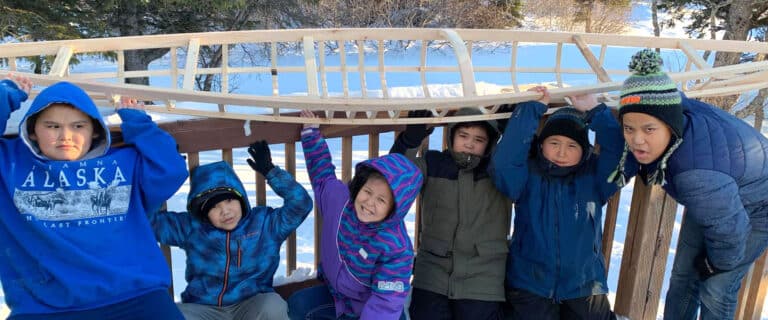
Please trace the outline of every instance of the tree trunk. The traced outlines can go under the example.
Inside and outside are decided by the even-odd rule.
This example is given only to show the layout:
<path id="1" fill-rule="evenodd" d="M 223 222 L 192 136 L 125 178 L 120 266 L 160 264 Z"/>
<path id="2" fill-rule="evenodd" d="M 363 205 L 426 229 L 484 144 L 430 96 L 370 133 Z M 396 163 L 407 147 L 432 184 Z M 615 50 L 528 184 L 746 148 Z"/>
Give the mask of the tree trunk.
<path id="1" fill-rule="evenodd" d="M 117 23 L 116 28 L 119 32 L 119 36 L 132 36 L 144 34 L 144 24 L 142 20 L 143 10 L 140 10 L 139 5 L 136 1 L 122 1 L 115 19 Z M 125 59 L 124 66 L 126 71 L 139 71 L 148 70 L 148 65 L 153 61 L 163 56 L 170 49 L 160 48 L 156 49 L 136 50 L 124 51 Z M 139 77 L 137 78 L 126 78 L 124 83 L 149 85 L 149 77 Z"/>
<path id="2" fill-rule="evenodd" d="M 652 0 L 651 3 L 652 22 L 654 35 L 656 37 L 660 37 L 661 27 L 659 24 L 658 17 L 658 11 L 657 4 L 658 6 L 657 0 Z"/>
<path id="3" fill-rule="evenodd" d="M 170 49 L 157 48 L 159 49 L 130 50 L 125 52 L 125 71 L 139 71 L 148 70 L 148 65 L 153 61 L 160 58 L 167 53 Z M 138 77 L 136 78 L 126 78 L 124 83 L 135 84 L 149 85 L 149 77 Z M 172 79 L 172 81 L 177 81 L 177 79 Z"/>
<path id="4" fill-rule="evenodd" d="M 594 5 L 594 1 L 588 1 L 586 5 L 585 18 L 585 33 L 591 33 L 592 31 L 592 13 Z"/>
<path id="5" fill-rule="evenodd" d="M 722 40 L 746 40 L 751 26 L 751 20 L 752 14 L 751 10 L 753 6 L 753 0 L 734 0 L 730 4 L 725 22 L 725 32 Z M 730 65 L 739 63 L 742 54 L 738 52 L 718 52 L 715 57 L 714 67 Z M 717 97 L 716 101 L 704 100 L 730 112 L 733 105 L 737 100 L 738 96 Z"/>
<path id="6" fill-rule="evenodd" d="M 751 26 L 752 9 L 753 5 L 753 0 L 734 0 L 729 7 L 725 23 L 725 31 L 723 40 L 746 40 Z M 735 64 L 739 62 L 741 54 L 732 52 L 718 52 L 716 56 L 714 66 L 714 67 Z"/>

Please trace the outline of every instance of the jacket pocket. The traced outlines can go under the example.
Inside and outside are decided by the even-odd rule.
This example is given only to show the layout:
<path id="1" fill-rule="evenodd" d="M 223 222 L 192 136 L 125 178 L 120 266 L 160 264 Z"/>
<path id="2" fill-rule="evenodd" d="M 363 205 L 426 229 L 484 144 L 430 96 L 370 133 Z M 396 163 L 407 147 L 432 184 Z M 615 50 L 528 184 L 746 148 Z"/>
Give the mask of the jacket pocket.
<path id="1" fill-rule="evenodd" d="M 433 255 L 444 258 L 450 257 L 452 254 L 448 242 L 430 237 L 422 234 L 420 249 L 425 251 Z"/>
<path id="2" fill-rule="evenodd" d="M 474 274 L 485 274 L 491 277 L 502 277 L 503 280 L 508 250 L 507 241 L 499 239 L 481 242 L 475 244 L 476 255 L 468 260 L 469 265 L 467 270 L 472 270 Z"/>

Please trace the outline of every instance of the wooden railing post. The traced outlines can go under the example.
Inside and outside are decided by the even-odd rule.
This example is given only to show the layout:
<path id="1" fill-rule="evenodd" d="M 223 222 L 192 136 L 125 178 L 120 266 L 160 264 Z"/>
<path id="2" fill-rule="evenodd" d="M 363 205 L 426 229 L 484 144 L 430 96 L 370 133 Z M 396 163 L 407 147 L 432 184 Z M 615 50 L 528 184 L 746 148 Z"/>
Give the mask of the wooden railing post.
<path id="1" fill-rule="evenodd" d="M 621 266 L 615 304 L 615 310 L 617 314 L 627 316 L 633 320 L 656 319 L 670 241 L 675 219 L 677 203 L 658 186 L 646 186 L 641 179 L 635 179 L 624 250 L 622 257 Z"/>
<path id="2" fill-rule="evenodd" d="M 294 230 L 289 236 L 286 242 L 286 275 L 289 276 L 297 269 L 297 249 L 296 251 L 297 244 L 296 231 Z M 285 170 L 294 177 L 296 176 L 296 150 L 295 143 L 291 142 L 284 144 L 285 158 Z"/>

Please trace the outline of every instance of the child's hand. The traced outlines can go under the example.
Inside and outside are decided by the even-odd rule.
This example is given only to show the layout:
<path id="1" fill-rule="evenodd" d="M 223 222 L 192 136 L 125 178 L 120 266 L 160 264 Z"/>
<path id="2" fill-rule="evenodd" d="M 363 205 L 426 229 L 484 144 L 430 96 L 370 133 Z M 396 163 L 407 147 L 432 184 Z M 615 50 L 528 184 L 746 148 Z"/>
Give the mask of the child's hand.
<path id="1" fill-rule="evenodd" d="M 269 172 L 275 167 L 273 163 L 271 158 L 271 154 L 268 143 L 264 140 L 260 140 L 251 144 L 247 150 L 251 157 L 247 159 L 247 163 L 251 166 L 251 168 L 266 177 Z"/>
<path id="2" fill-rule="evenodd" d="M 30 94 L 33 83 L 30 78 L 26 76 L 12 73 L 8 75 L 7 79 L 12 81 L 18 86 L 21 91 L 28 95 Z"/>
<path id="3" fill-rule="evenodd" d="M 115 108 L 116 110 L 123 109 L 135 109 L 144 110 L 145 106 L 143 102 L 139 102 L 137 99 L 128 97 L 121 97 L 119 102 L 117 106 Z"/>
<path id="4" fill-rule="evenodd" d="M 580 94 L 582 95 L 568 96 L 567 97 L 570 101 L 569 103 L 573 105 L 574 108 L 582 112 L 587 112 L 594 108 L 599 104 L 597 98 L 597 94 Z"/>
<path id="5" fill-rule="evenodd" d="M 548 105 L 550 101 L 550 95 L 546 86 L 535 86 L 535 87 L 529 88 L 527 91 L 539 93 L 542 95 L 537 101 L 545 105 Z"/>
<path id="6" fill-rule="evenodd" d="M 317 118 L 317 117 L 314 113 L 306 109 L 301 111 L 300 116 L 300 117 L 305 118 Z M 303 125 L 303 129 L 310 128 L 319 128 L 319 124 L 311 123 L 306 123 Z"/>

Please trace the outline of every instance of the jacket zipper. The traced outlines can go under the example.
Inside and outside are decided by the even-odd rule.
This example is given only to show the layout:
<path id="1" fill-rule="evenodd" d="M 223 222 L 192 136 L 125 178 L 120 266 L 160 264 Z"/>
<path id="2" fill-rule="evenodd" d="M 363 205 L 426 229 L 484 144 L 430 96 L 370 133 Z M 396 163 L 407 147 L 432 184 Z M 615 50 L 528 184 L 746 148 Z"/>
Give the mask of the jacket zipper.
<path id="1" fill-rule="evenodd" d="M 225 267 L 224 278 L 221 291 L 218 297 L 218 307 L 222 307 L 223 298 L 227 288 L 229 270 L 230 258 L 231 260 L 229 246 L 231 232 L 227 232 L 226 237 L 225 249 L 226 253 L 226 258 Z"/>
<path id="2" fill-rule="evenodd" d="M 241 243 L 241 239 L 238 239 L 237 242 L 238 249 L 237 262 L 237 267 L 239 268 L 241 267 L 242 255 Z"/>
<path id="3" fill-rule="evenodd" d="M 560 266 L 560 245 L 559 240 L 560 236 L 559 229 L 559 218 L 560 208 L 557 201 L 554 202 L 555 207 L 554 214 L 554 222 L 555 231 L 554 233 L 555 241 L 554 245 L 555 249 L 555 278 L 553 294 L 553 302 L 557 304 L 559 303 L 558 290 L 560 274 L 561 273 Z M 561 194 L 562 189 L 558 187 L 556 190 L 556 195 L 555 199 L 562 199 Z"/>

